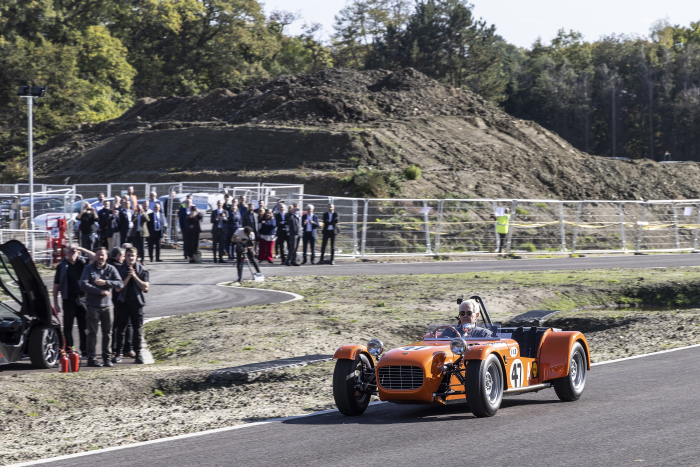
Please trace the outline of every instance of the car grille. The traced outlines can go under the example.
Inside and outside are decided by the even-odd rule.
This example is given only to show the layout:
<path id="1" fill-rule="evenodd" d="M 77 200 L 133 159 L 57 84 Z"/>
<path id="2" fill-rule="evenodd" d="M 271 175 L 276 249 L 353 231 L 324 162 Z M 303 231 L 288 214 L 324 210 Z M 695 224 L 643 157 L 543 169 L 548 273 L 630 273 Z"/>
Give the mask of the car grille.
<path id="1" fill-rule="evenodd" d="M 424 376 L 422 367 L 408 366 L 385 366 L 378 369 L 379 383 L 383 388 L 393 390 L 412 390 L 420 388 L 423 384 L 423 378 Z"/>

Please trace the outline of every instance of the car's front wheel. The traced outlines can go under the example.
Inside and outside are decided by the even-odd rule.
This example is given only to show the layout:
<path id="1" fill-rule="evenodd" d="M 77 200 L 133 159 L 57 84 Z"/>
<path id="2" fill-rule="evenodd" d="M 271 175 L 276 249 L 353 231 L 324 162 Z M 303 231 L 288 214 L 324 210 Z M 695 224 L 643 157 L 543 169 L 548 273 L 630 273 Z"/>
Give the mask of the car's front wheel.
<path id="1" fill-rule="evenodd" d="M 339 359 L 336 363 L 333 379 L 333 393 L 335 402 L 340 412 L 347 416 L 354 416 L 363 414 L 370 402 L 371 394 L 360 389 L 363 382 L 364 370 L 368 370 L 371 368 L 365 368 L 366 364 L 360 356 L 354 360 L 346 359 Z"/>
<path id="2" fill-rule="evenodd" d="M 587 359 L 586 354 L 580 342 L 576 342 L 572 348 L 570 359 L 569 372 L 567 376 L 553 380 L 553 386 L 557 395 L 561 401 L 569 402 L 578 400 L 582 394 L 585 386 L 587 373 Z"/>
<path id="3" fill-rule="evenodd" d="M 35 368 L 44 369 L 56 368 L 59 355 L 59 336 L 56 328 L 40 325 L 34 327 L 31 332 L 28 345 L 28 353 L 32 364 Z"/>
<path id="4" fill-rule="evenodd" d="M 500 407 L 504 390 L 503 383 L 504 385 L 503 371 L 497 357 L 493 353 L 484 360 L 470 360 L 467 365 L 466 370 L 465 392 L 469 407 L 473 414 L 478 417 L 489 417 L 494 415 Z"/>

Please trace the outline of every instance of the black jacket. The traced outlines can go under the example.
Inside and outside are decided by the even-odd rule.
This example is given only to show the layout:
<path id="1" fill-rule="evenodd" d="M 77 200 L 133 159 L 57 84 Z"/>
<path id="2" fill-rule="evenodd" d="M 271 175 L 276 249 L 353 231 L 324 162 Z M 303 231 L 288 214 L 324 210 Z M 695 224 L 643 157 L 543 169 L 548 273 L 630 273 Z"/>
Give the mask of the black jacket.
<path id="1" fill-rule="evenodd" d="M 333 218 L 329 219 L 330 212 L 325 212 L 323 215 L 323 226 L 322 231 L 324 235 L 337 235 L 338 231 L 338 215 L 336 212 L 332 213 L 332 217 Z M 328 230 L 328 226 L 333 225 L 333 230 Z"/>
<path id="2" fill-rule="evenodd" d="M 294 214 L 286 213 L 286 219 L 287 231 L 289 236 L 301 236 L 303 233 L 301 218 L 297 218 Z"/>
<path id="3" fill-rule="evenodd" d="M 150 213 L 148 222 L 147 223 L 149 235 L 153 235 L 155 231 L 156 233 L 155 226 L 155 218 L 156 212 L 154 211 Z M 160 218 L 160 233 L 162 236 L 165 231 L 167 226 L 167 222 L 166 215 L 161 211 L 159 212 Z"/>
<path id="4" fill-rule="evenodd" d="M 145 300 L 144 293 L 136 284 L 134 280 L 130 280 L 120 291 L 116 301 L 120 303 L 125 303 L 129 294 L 129 288 L 133 292 L 140 305 L 143 306 L 146 304 Z M 133 267 L 139 279 L 145 282 L 149 282 L 149 274 L 147 269 L 137 262 Z M 123 282 L 128 275 L 128 266 L 125 261 L 118 269 L 118 272 Z"/>
<path id="5" fill-rule="evenodd" d="M 259 237 L 258 232 L 258 215 L 253 212 L 246 212 L 246 214 L 242 216 L 242 227 L 250 226 L 255 234 L 256 241 Z"/>
<path id="6" fill-rule="evenodd" d="M 211 232 L 214 234 L 222 233 L 226 232 L 228 223 L 228 217 L 230 212 L 223 208 L 222 209 L 222 227 L 219 229 L 218 224 L 217 218 L 219 215 L 218 208 L 212 211 L 210 221 L 211 219 L 212 228 Z"/>
<path id="7" fill-rule="evenodd" d="M 274 217 L 277 227 L 277 237 L 287 237 L 287 226 L 285 216 L 286 218 L 286 213 L 284 214 L 278 212 Z"/>

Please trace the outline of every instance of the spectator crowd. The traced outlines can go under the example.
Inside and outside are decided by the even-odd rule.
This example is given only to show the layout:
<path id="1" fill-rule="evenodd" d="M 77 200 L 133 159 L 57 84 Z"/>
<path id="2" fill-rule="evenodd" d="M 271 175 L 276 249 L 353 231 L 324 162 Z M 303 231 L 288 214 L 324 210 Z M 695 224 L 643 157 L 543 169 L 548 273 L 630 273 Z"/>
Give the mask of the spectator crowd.
<path id="1" fill-rule="evenodd" d="M 66 256 L 56 268 L 53 290 L 53 301 L 57 310 L 63 309 L 66 345 L 78 349 L 88 360 L 88 366 L 112 366 L 126 358 L 134 358 L 134 363 L 144 363 L 141 349 L 145 296 L 149 289 L 149 273 L 145 266 L 146 252 L 150 261 L 161 262 L 161 242 L 168 226 L 166 211 L 168 201 L 179 203 L 175 194 L 162 205 L 155 192 L 140 203 L 131 186 L 125 194 L 108 199 L 101 193 L 97 202 L 84 202 L 77 216 L 79 245 L 71 243 L 66 250 Z M 333 204 L 319 217 L 310 203 L 303 213 L 297 203 L 287 207 L 283 199 L 268 209 L 264 201 L 248 202 L 245 194 L 236 199 L 226 194 L 209 215 L 194 204 L 189 194 L 179 206 L 173 206 L 182 237 L 184 258 L 192 262 L 201 262 L 199 243 L 204 216 L 210 215 L 213 259 L 216 264 L 236 259 L 239 283 L 246 262 L 259 273 L 258 261 L 272 264 L 277 257 L 282 265 L 293 266 L 308 264 L 334 264 L 335 237 L 341 230 Z M 316 247 L 319 229 L 322 236 L 320 259 L 316 262 Z M 79 345 L 74 345 L 73 324 L 77 324 Z M 102 334 L 99 351 L 97 340 L 99 330 Z"/>

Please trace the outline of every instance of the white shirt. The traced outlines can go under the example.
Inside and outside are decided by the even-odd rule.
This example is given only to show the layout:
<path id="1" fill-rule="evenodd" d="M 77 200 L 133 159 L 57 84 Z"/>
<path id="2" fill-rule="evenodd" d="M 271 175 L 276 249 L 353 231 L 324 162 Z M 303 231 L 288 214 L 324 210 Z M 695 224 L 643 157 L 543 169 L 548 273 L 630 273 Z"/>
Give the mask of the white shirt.
<path id="1" fill-rule="evenodd" d="M 307 218 L 306 229 L 307 233 L 308 231 L 312 231 L 312 215 L 308 215 L 308 212 L 307 214 Z"/>
<path id="2" fill-rule="evenodd" d="M 218 223 L 218 227 L 221 228 L 223 227 L 223 219 L 221 216 L 223 212 L 223 209 L 218 209 L 217 212 L 218 216 L 220 217 Z"/>
<path id="3" fill-rule="evenodd" d="M 333 214 L 335 213 L 330 213 L 329 211 L 329 224 L 327 228 L 327 230 L 333 230 L 334 226 L 331 223 L 331 222 L 333 218 Z"/>

